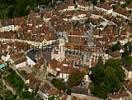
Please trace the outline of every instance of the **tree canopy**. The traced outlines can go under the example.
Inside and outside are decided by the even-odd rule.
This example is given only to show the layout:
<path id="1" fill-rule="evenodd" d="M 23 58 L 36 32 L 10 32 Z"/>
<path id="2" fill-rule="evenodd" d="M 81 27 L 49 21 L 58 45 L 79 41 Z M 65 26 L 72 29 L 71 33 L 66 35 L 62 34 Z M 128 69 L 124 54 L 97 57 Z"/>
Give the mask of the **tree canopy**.
<path id="1" fill-rule="evenodd" d="M 0 0 L 0 18 L 8 18 L 17 17 L 24 16 L 28 14 L 30 9 L 29 8 L 35 9 L 34 8 L 38 5 L 47 5 L 52 1 L 50 0 Z"/>
<path id="2" fill-rule="evenodd" d="M 68 94 L 71 94 L 71 90 L 70 89 L 62 79 L 53 79 L 51 82 L 57 89 L 62 90 Z"/>
<path id="3" fill-rule="evenodd" d="M 84 73 L 79 71 L 80 70 L 77 70 L 75 71 L 70 75 L 68 80 L 68 84 L 70 87 L 79 85 L 84 77 L 85 74 Z"/>
<path id="4" fill-rule="evenodd" d="M 61 90 L 65 90 L 66 86 L 64 82 L 62 81 L 64 80 L 58 79 L 54 79 L 50 82 L 58 89 Z"/>
<path id="5" fill-rule="evenodd" d="M 113 45 L 110 49 L 112 50 L 110 51 L 116 51 L 121 49 L 121 45 L 119 41 L 117 43 Z"/>
<path id="6" fill-rule="evenodd" d="M 106 98 L 109 93 L 112 93 L 119 90 L 121 87 L 122 89 L 122 81 L 124 80 L 125 76 L 124 70 L 122 69 L 120 60 L 115 60 L 112 59 L 108 60 L 105 64 L 99 63 L 93 68 L 91 69 L 92 73 L 90 76 L 92 77 L 91 80 L 92 80 L 92 84 L 90 85 L 91 93 L 92 93 L 96 96 L 103 98 Z"/>

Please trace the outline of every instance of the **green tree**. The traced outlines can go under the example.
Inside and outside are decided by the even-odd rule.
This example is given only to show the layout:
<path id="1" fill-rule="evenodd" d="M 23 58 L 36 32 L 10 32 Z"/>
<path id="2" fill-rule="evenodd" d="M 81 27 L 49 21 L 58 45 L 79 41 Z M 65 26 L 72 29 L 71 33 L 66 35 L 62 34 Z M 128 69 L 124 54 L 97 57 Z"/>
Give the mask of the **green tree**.
<path id="1" fill-rule="evenodd" d="M 102 1 L 102 3 L 106 1 L 104 0 L 100 0 L 101 3 Z"/>
<path id="2" fill-rule="evenodd" d="M 28 9 L 29 7 L 33 9 L 34 9 L 39 5 L 47 5 L 51 3 L 53 1 L 51 0 L 0 0 L 0 18 L 10 18 L 14 17 L 25 16 L 29 14 L 29 10 L 31 9 Z"/>
<path id="3" fill-rule="evenodd" d="M 41 4 L 47 5 L 53 0 L 38 0 L 38 3 Z"/>
<path id="4" fill-rule="evenodd" d="M 107 86 L 106 90 L 107 88 L 107 92 L 108 90 L 110 93 L 114 93 L 112 92 L 116 91 L 120 89 L 120 81 L 118 77 L 118 75 L 116 75 L 116 70 L 115 72 L 114 68 L 110 67 L 106 67 L 105 71 L 104 72 L 105 76 L 104 77 L 104 82 Z"/>
<path id="5" fill-rule="evenodd" d="M 131 3 L 132 1 L 130 0 L 126 0 L 127 5 Z"/>
<path id="6" fill-rule="evenodd" d="M 50 82 L 58 89 L 61 90 L 65 90 L 66 88 L 66 86 L 62 79 L 54 79 Z"/>
<path id="7" fill-rule="evenodd" d="M 70 76 L 69 75 L 68 84 L 70 87 L 79 85 L 84 77 L 85 74 L 84 73 L 79 71 L 80 70 L 75 70 L 77 71 L 72 72 Z"/>
<path id="8" fill-rule="evenodd" d="M 132 57 L 128 55 L 126 55 L 122 57 L 122 62 L 124 67 L 130 70 L 132 69 Z"/>
<path id="9" fill-rule="evenodd" d="M 51 96 L 47 99 L 50 100 L 59 100 L 59 97 L 57 96 Z"/>
<path id="10" fill-rule="evenodd" d="M 96 84 L 101 83 L 99 82 L 104 80 L 104 65 L 100 66 L 98 66 L 94 68 L 92 68 L 92 73 L 94 78 L 93 79 L 93 80 Z"/>
<path id="11" fill-rule="evenodd" d="M 105 65 L 104 67 L 102 59 L 100 56 L 97 64 L 96 67 L 95 67 L 91 69 L 93 77 L 94 77 L 93 80 L 97 85 L 99 82 L 104 80 L 103 76 L 104 78 L 104 69 Z"/>
<path id="12" fill-rule="evenodd" d="M 105 66 L 109 66 L 113 68 L 114 68 L 115 72 L 118 77 L 120 81 L 124 80 L 125 76 L 124 70 L 122 68 L 121 60 L 117 59 L 117 60 L 110 59 L 106 62 Z"/>
<path id="13" fill-rule="evenodd" d="M 92 4 L 95 5 L 97 4 L 97 0 L 91 0 Z"/>
<path id="14" fill-rule="evenodd" d="M 91 69 L 92 73 L 92 85 L 90 85 L 91 93 L 92 93 L 96 96 L 103 98 L 106 98 L 109 93 L 112 93 L 119 90 L 121 87 L 122 89 L 122 81 L 124 80 L 125 76 L 124 71 L 121 66 L 121 61 L 119 60 L 115 60 L 112 59 L 108 60 L 105 64 L 101 63 L 97 63 L 97 65 L 93 68 Z"/>
<path id="15" fill-rule="evenodd" d="M 119 41 L 111 47 L 112 52 L 113 51 L 120 50 L 121 46 L 121 45 Z"/>
<path id="16" fill-rule="evenodd" d="M 104 89 L 106 88 L 103 88 L 107 86 L 101 85 L 103 86 L 99 85 L 96 85 L 92 83 L 91 85 L 90 83 L 90 87 L 91 93 L 95 95 L 96 96 L 103 98 L 107 98 L 108 91 Z"/>
<path id="17" fill-rule="evenodd" d="M 68 94 L 70 95 L 71 94 L 71 90 L 62 79 L 53 79 L 51 82 L 57 89 L 62 90 Z"/>

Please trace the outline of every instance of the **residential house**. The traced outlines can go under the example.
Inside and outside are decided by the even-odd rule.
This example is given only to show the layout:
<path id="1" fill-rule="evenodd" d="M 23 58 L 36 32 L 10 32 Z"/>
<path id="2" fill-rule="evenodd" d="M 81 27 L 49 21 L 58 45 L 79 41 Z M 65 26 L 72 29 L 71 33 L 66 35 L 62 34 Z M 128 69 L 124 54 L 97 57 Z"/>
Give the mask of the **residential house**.
<path id="1" fill-rule="evenodd" d="M 15 61 L 14 62 L 16 70 L 17 69 L 24 67 L 28 66 L 27 65 L 27 60 L 25 56 L 19 58 Z"/>
<path id="2" fill-rule="evenodd" d="M 59 78 L 64 79 L 64 81 L 67 81 L 69 77 L 69 76 L 73 71 L 78 70 L 81 72 L 85 72 L 85 74 L 86 74 L 84 78 L 86 82 L 87 80 L 88 82 L 88 67 L 82 67 L 84 66 L 78 67 L 76 67 L 76 68 L 72 66 L 72 65 L 69 61 L 65 61 L 65 60 L 61 62 L 63 63 L 58 62 L 58 61 L 54 59 L 50 61 L 47 69 L 47 72 L 53 75 L 54 75 Z"/>

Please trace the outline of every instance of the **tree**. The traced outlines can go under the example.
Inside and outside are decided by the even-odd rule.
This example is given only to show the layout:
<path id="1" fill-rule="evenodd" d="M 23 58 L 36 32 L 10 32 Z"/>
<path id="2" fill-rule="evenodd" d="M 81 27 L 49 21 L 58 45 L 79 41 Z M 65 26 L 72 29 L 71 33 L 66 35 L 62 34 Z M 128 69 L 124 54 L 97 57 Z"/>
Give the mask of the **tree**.
<path id="1" fill-rule="evenodd" d="M 59 100 L 59 97 L 57 96 L 52 96 L 48 97 L 48 100 Z"/>
<path id="2" fill-rule="evenodd" d="M 70 87 L 79 85 L 84 77 L 84 73 L 79 71 L 80 70 L 77 70 L 73 72 L 72 71 L 71 75 L 70 75 L 68 80 L 68 84 Z"/>
<path id="3" fill-rule="evenodd" d="M 94 94 L 96 96 L 103 98 L 107 98 L 107 94 L 108 94 L 106 90 L 103 88 L 106 86 L 102 86 L 96 85 L 92 83 L 91 85 L 90 83 L 90 89 L 92 94 Z"/>
<path id="4" fill-rule="evenodd" d="M 120 50 L 121 46 L 121 45 L 119 41 L 111 47 L 112 52 L 113 51 Z"/>
<path id="5" fill-rule="evenodd" d="M 97 65 L 93 68 L 91 69 L 92 73 L 92 85 L 90 85 L 90 87 L 91 93 L 92 93 L 96 96 L 100 97 L 101 98 L 107 98 L 107 95 L 110 93 L 112 93 L 119 90 L 121 87 L 122 89 L 122 81 L 124 80 L 125 76 L 124 71 L 121 66 L 121 61 L 119 60 L 115 60 L 112 59 L 108 60 L 105 64 L 101 63 L 97 63 Z"/>
<path id="6" fill-rule="evenodd" d="M 126 0 L 127 5 L 131 3 L 131 0 Z"/>
<path id="7" fill-rule="evenodd" d="M 29 14 L 29 9 L 26 8 L 30 8 L 29 7 L 33 9 L 37 7 L 39 5 L 48 5 L 53 1 L 51 0 L 0 0 L 0 18 L 9 18 L 21 16 L 25 16 Z"/>
<path id="8" fill-rule="evenodd" d="M 122 60 L 123 66 L 129 70 L 131 70 L 132 68 L 132 57 L 128 55 L 126 55 L 122 57 Z"/>
<path id="9" fill-rule="evenodd" d="M 92 81 L 93 81 L 98 84 L 99 82 L 105 80 L 103 79 L 104 73 L 104 69 L 105 65 L 104 67 L 102 59 L 100 56 L 97 64 L 96 67 L 91 69 L 93 78 L 92 77 Z"/>
<path id="10" fill-rule="evenodd" d="M 40 5 L 47 5 L 53 1 L 51 0 L 38 0 L 37 4 L 38 3 Z"/>
<path id="11" fill-rule="evenodd" d="M 105 2 L 105 0 L 100 0 L 101 3 Z"/>
<path id="12" fill-rule="evenodd" d="M 62 79 L 53 79 L 51 82 L 57 89 L 62 90 L 68 94 L 71 94 L 71 90 Z"/>
<path id="13" fill-rule="evenodd" d="M 54 79 L 50 82 L 58 89 L 61 90 L 65 90 L 66 86 L 64 82 L 62 81 L 64 80 L 58 79 Z"/>
<path id="14" fill-rule="evenodd" d="M 124 70 L 123 70 L 121 66 L 122 66 L 121 62 L 122 61 L 118 59 L 116 60 L 110 59 L 106 62 L 105 66 L 109 66 L 113 68 L 114 68 L 115 72 L 118 77 L 120 81 L 124 80 L 125 76 Z"/>
<path id="15" fill-rule="evenodd" d="M 97 0 L 91 0 L 92 4 L 95 5 L 97 4 Z"/>
<path id="16" fill-rule="evenodd" d="M 111 93 L 114 93 L 112 92 L 116 91 L 120 89 L 120 79 L 119 79 L 117 74 L 116 76 L 116 70 L 115 72 L 114 68 L 110 67 L 106 67 L 105 71 L 104 72 L 104 76 L 105 74 L 104 78 L 104 82 L 107 87 L 106 88 L 107 91 Z"/>
<path id="17" fill-rule="evenodd" d="M 98 66 L 94 68 L 91 69 L 93 77 L 93 78 L 92 82 L 93 80 L 96 84 L 101 83 L 99 82 L 104 80 L 104 66 L 102 65 L 103 66 Z"/>

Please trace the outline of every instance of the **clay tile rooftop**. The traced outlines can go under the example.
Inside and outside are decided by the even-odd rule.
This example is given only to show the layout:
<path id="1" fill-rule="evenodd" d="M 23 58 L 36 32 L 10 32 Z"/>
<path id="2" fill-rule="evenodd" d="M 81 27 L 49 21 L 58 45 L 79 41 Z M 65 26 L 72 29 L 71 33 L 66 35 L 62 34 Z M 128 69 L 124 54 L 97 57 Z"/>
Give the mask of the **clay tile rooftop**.
<path id="1" fill-rule="evenodd" d="M 40 87 L 41 83 L 41 81 L 36 78 L 30 73 L 26 76 L 27 81 L 28 79 L 29 81 L 29 83 L 27 84 L 31 89 L 38 88 Z"/>
<path id="2" fill-rule="evenodd" d="M 126 8 L 121 8 L 117 7 L 119 8 L 115 9 L 115 13 L 116 12 L 123 15 L 128 16 L 129 16 L 129 14 Z"/>
<path id="3" fill-rule="evenodd" d="M 111 7 L 112 2 L 106 2 L 104 3 L 100 4 L 102 3 L 97 4 L 98 7 L 103 8 L 108 10 L 112 9 L 112 5 Z"/>

